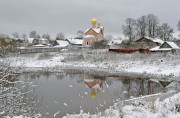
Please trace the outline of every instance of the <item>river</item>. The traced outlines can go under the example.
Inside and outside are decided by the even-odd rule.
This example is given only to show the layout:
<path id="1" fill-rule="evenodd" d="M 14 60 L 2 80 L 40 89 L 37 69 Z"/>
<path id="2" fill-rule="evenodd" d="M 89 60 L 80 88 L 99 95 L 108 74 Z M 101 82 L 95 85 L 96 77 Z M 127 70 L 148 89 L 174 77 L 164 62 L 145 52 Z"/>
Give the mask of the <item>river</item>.
<path id="1" fill-rule="evenodd" d="M 40 104 L 37 109 L 41 113 L 42 117 L 49 118 L 54 118 L 54 117 L 58 118 L 66 115 L 67 114 L 71 114 L 75 113 L 78 114 L 82 109 L 84 112 L 88 112 L 92 114 L 97 113 L 106 109 L 113 105 L 113 103 L 119 100 L 124 100 L 132 98 L 151 94 L 167 92 L 171 90 L 176 90 L 176 88 L 172 82 L 163 84 L 157 81 L 152 81 L 151 79 L 142 77 L 133 78 L 126 76 L 104 76 L 86 72 L 74 70 L 69 70 L 67 71 L 63 71 L 59 73 L 38 72 L 34 73 L 25 73 L 21 74 L 19 78 L 24 81 L 29 81 L 36 85 L 35 92 L 36 96 L 37 96 L 36 100 L 40 101 Z"/>

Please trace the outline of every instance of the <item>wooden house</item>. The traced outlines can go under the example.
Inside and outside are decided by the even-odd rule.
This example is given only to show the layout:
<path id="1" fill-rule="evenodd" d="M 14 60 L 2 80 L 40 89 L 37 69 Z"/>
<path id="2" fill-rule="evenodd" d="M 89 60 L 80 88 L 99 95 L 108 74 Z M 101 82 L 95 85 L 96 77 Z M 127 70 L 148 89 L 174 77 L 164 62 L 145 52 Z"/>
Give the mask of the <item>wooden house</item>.
<path id="1" fill-rule="evenodd" d="M 68 40 L 55 40 L 53 44 L 53 47 L 65 47 L 71 44 L 69 42 Z"/>
<path id="2" fill-rule="evenodd" d="M 49 40 L 44 38 L 40 38 L 39 40 L 38 38 L 38 43 L 44 45 L 49 45 Z"/>
<path id="3" fill-rule="evenodd" d="M 147 37 L 141 37 L 141 38 L 135 41 L 134 44 L 140 46 L 137 48 L 142 48 L 143 49 L 144 48 L 149 49 L 154 47 L 159 46 L 162 44 L 163 44 L 164 41 L 160 40 L 162 39 Z"/>
<path id="4" fill-rule="evenodd" d="M 161 45 L 153 48 L 149 50 L 151 50 L 153 52 L 158 52 L 156 51 L 164 52 L 171 51 L 173 49 L 178 49 L 179 50 L 180 49 L 179 46 L 178 46 L 173 42 L 169 42 L 167 41 L 165 42 Z"/>
<path id="5" fill-rule="evenodd" d="M 32 45 L 30 46 L 35 45 L 39 44 L 39 43 L 38 39 L 34 38 L 28 38 L 28 41 L 29 45 Z"/>

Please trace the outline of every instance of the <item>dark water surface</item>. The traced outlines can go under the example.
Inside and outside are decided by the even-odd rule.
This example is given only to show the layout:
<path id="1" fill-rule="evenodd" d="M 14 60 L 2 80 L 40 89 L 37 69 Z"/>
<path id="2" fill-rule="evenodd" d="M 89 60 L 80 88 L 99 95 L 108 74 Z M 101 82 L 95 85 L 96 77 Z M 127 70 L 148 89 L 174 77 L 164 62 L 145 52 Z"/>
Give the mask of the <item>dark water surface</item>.
<path id="1" fill-rule="evenodd" d="M 81 108 L 85 112 L 93 113 L 98 113 L 99 111 L 103 111 L 113 104 L 118 99 L 124 100 L 135 97 L 163 92 L 166 92 L 170 90 L 177 89 L 173 85 L 173 82 L 169 84 L 173 87 L 168 87 L 164 88 L 159 82 L 155 82 L 144 78 L 139 78 L 119 77 L 115 77 L 101 76 L 88 73 L 70 70 L 59 73 L 25 73 L 20 76 L 21 80 L 26 81 L 32 81 L 36 86 L 35 93 L 37 94 L 37 98 L 41 103 L 38 109 L 42 116 L 48 118 L 54 118 L 54 116 L 57 118 L 64 116 L 67 114 L 79 113 Z"/>

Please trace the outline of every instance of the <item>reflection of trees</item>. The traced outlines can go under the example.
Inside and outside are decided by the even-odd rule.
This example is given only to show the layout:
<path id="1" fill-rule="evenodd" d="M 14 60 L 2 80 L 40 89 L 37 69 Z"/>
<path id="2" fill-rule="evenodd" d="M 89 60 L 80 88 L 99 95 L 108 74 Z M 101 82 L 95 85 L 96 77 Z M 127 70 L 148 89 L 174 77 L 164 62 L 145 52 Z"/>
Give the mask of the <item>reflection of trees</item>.
<path id="1" fill-rule="evenodd" d="M 138 96 L 141 95 L 143 95 L 145 91 L 144 81 L 146 80 L 139 80 L 139 85 L 140 83 L 139 87 Z"/>
<path id="2" fill-rule="evenodd" d="M 41 74 L 47 78 L 45 79 L 48 79 L 50 75 L 50 72 L 46 71 Z"/>
<path id="3" fill-rule="evenodd" d="M 36 73 L 30 72 L 26 73 L 21 74 L 22 79 L 23 78 L 27 78 L 28 80 L 28 78 L 32 79 L 36 80 L 34 79 L 40 78 L 40 73 L 38 73 L 34 72 Z"/>
<path id="4" fill-rule="evenodd" d="M 154 94 L 158 92 L 161 92 L 163 89 L 159 84 L 152 81 L 146 80 L 139 78 L 135 79 L 123 79 L 122 81 L 124 88 L 129 94 L 129 96 L 133 96 L 136 97 L 141 95 L 145 95 Z"/>
<path id="5" fill-rule="evenodd" d="M 147 84 L 148 84 L 147 88 L 148 90 L 148 94 L 154 94 L 164 89 L 160 86 L 161 85 L 157 83 L 152 81 L 148 81 Z"/>
<path id="6" fill-rule="evenodd" d="M 66 77 L 65 76 L 63 73 L 56 73 L 56 78 L 60 80 L 61 80 Z"/>

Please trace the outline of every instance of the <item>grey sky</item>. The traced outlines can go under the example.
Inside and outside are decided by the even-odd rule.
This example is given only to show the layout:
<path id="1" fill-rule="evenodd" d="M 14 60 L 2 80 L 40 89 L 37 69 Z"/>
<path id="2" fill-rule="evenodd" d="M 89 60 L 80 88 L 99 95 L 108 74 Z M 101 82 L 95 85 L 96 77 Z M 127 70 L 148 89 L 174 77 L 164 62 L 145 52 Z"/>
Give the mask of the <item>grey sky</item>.
<path id="1" fill-rule="evenodd" d="M 180 18 L 179 12 L 180 10 L 180 0 L 0 0 L 0 28 L 1 32 L 11 35 L 14 32 L 19 32 L 20 34 L 25 33 L 29 35 L 29 31 L 36 30 L 39 34 L 48 33 L 55 36 L 58 32 L 62 32 L 66 35 L 72 34 L 76 34 L 77 30 L 85 30 L 91 26 L 90 21 L 93 17 L 95 17 L 100 20 L 101 24 L 105 27 L 105 34 L 119 34 L 122 32 L 121 29 L 122 24 L 124 24 L 126 18 L 130 17 L 131 18 L 137 18 L 143 15 L 146 15 L 150 13 L 157 15 L 159 18 L 161 23 L 168 22 L 176 31 L 177 27 L 176 26 L 178 21 Z"/>

